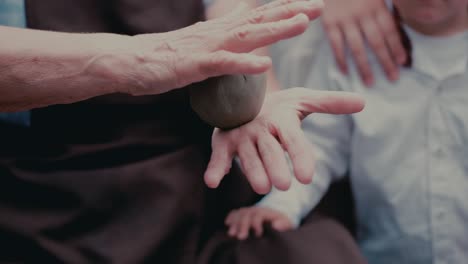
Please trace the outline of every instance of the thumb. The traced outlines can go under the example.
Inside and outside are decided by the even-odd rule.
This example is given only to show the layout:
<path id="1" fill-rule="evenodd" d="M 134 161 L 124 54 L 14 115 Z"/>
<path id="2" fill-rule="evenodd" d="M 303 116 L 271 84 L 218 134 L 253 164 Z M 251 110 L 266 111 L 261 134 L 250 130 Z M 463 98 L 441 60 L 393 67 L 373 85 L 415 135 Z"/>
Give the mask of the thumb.
<path id="1" fill-rule="evenodd" d="M 300 118 L 303 118 L 312 113 L 346 114 L 350 114 L 362 111 L 365 105 L 365 101 L 363 97 L 355 93 L 348 92 L 328 91 L 321 91 L 302 88 L 292 88 L 292 95 L 297 102 L 299 102 L 299 110 L 303 116 Z"/>
<path id="2" fill-rule="evenodd" d="M 207 168 L 204 175 L 204 180 L 207 186 L 211 188 L 217 188 L 224 177 L 229 171 L 231 167 L 234 157 L 233 155 L 226 146 L 221 146 L 215 147 L 214 145 L 211 157 Z"/>

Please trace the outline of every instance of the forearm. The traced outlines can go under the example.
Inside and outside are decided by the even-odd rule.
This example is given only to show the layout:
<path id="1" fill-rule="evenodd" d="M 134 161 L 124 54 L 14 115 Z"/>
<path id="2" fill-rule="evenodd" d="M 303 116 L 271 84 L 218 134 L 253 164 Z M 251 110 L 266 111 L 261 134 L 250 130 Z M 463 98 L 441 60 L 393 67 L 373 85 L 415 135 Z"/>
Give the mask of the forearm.
<path id="1" fill-rule="evenodd" d="M 0 111 L 5 112 L 25 110 L 55 104 L 71 103 L 97 96 L 124 90 L 124 84 L 115 73 L 119 72 L 119 68 L 128 67 L 120 59 L 118 64 L 115 56 L 119 53 L 120 46 L 128 37 L 109 34 L 72 34 L 0 27 L 0 34 L 2 41 L 0 48 Z"/>

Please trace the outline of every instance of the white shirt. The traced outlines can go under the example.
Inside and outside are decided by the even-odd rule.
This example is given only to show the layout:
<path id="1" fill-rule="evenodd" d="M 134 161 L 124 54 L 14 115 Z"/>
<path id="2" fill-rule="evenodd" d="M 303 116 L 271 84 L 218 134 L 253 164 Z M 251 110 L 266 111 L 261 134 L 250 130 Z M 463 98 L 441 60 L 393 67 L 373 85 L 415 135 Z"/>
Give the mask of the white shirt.
<path id="1" fill-rule="evenodd" d="M 349 172 L 355 201 L 358 226 L 357 238 L 362 251 L 371 264 L 409 264 L 448 263 L 459 264 L 468 263 L 468 35 L 468 31 L 451 37 L 439 38 L 424 36 L 406 27 L 413 44 L 413 68 L 402 70 L 400 80 L 395 83 L 388 82 L 374 57 L 370 58 L 376 77 L 376 85 L 372 88 L 364 88 L 354 66 L 349 77 L 342 75 L 335 67 L 332 54 L 326 44 L 322 49 L 315 67 L 304 86 L 319 89 L 353 91 L 363 95 L 367 102 L 365 110 L 359 114 L 338 116 L 315 114 L 305 121 L 304 128 L 314 145 L 317 156 L 316 169 L 312 184 L 304 186 L 295 182 L 289 191 L 283 192 L 275 190 L 264 198 L 258 205 L 274 208 L 286 214 L 297 224 L 320 200 L 332 182 Z"/>

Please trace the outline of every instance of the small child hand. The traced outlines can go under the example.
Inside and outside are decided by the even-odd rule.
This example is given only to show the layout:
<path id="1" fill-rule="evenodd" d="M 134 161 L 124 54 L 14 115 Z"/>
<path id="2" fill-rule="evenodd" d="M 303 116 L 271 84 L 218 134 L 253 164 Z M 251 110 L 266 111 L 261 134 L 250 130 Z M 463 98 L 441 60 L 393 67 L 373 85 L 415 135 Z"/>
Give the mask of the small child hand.
<path id="1" fill-rule="evenodd" d="M 285 231 L 293 229 L 293 224 L 289 218 L 284 214 L 276 210 L 264 207 L 253 206 L 231 211 L 224 223 L 229 227 L 228 234 L 229 236 L 238 238 L 240 240 L 245 240 L 249 235 L 249 231 L 253 229 L 257 237 L 263 236 L 263 224 L 267 223 L 271 223 L 272 228 L 278 231 Z"/>

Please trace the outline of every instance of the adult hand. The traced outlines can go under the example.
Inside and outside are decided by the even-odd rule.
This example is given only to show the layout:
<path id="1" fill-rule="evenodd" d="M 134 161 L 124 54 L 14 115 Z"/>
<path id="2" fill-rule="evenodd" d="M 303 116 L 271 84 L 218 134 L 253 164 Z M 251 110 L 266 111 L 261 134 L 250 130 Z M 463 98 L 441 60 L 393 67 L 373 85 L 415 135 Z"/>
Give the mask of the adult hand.
<path id="1" fill-rule="evenodd" d="M 365 39 L 375 53 L 381 65 L 389 80 L 393 81 L 399 78 L 399 65 L 403 65 L 406 61 L 407 55 L 403 46 L 396 24 L 390 11 L 386 5 L 385 0 L 327 0 L 323 13 L 323 23 L 333 50 L 337 64 L 341 71 L 346 74 L 349 70 L 346 62 L 345 45 L 348 45 L 361 77 L 363 81 L 367 86 L 371 86 L 374 82 L 373 74 L 367 58 L 365 46 Z"/>
<path id="2" fill-rule="evenodd" d="M 309 21 L 320 14 L 322 5 L 318 2 L 303 0 L 279 0 L 250 11 L 245 5 L 225 17 L 203 22 L 178 30 L 166 33 L 137 35 L 133 37 L 115 34 L 98 33 L 88 34 L 66 33 L 4 27 L 0 26 L 0 33 L 2 40 L 0 47 L 0 69 L 4 69 L 0 75 L 0 112 L 13 112 L 48 106 L 55 104 L 68 104 L 107 94 L 126 93 L 133 95 L 160 94 L 213 76 L 229 74 L 253 74 L 267 71 L 272 64 L 269 58 L 248 53 L 258 48 L 302 33 L 307 27 Z"/>
<path id="3" fill-rule="evenodd" d="M 272 185 L 281 190 L 287 190 L 291 183 L 291 174 L 284 154 L 285 150 L 292 161 L 295 176 L 299 182 L 306 184 L 311 182 L 314 169 L 314 161 L 313 148 L 301 129 L 301 120 L 312 113 L 348 114 L 361 111 L 364 106 L 364 100 L 356 94 L 341 92 L 317 91 L 304 88 L 293 88 L 268 94 L 261 111 L 255 120 L 235 129 L 226 131 L 215 129 L 212 138 L 212 152 L 211 159 L 205 174 L 205 182 L 209 187 L 216 188 L 222 179 L 229 171 L 235 154 L 239 157 L 242 169 L 254 190 L 258 193 L 265 194 L 271 190 Z"/>
<path id="4" fill-rule="evenodd" d="M 271 223 L 272 228 L 278 231 L 285 231 L 293 229 L 293 223 L 286 215 L 276 210 L 264 207 L 253 206 L 231 211 L 224 222 L 228 227 L 228 236 L 235 237 L 240 240 L 248 238 L 250 229 L 253 229 L 257 237 L 262 236 L 264 231 L 262 226 L 266 223 Z"/>
<path id="5" fill-rule="evenodd" d="M 323 5 L 321 1 L 293 0 L 278 0 L 251 10 L 244 4 L 226 16 L 193 25 L 183 29 L 161 34 L 147 34 L 134 37 L 132 49 L 138 52 L 136 58 L 131 66 L 131 72 L 121 72 L 123 80 L 133 80 L 133 85 L 128 86 L 128 94 L 139 95 L 161 93 L 215 76 L 230 74 L 257 74 L 267 71 L 271 66 L 271 60 L 267 57 L 252 54 L 248 53 L 260 47 L 269 45 L 283 39 L 291 38 L 304 32 L 308 25 L 309 21 L 319 16 Z"/>

